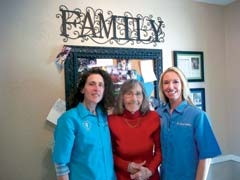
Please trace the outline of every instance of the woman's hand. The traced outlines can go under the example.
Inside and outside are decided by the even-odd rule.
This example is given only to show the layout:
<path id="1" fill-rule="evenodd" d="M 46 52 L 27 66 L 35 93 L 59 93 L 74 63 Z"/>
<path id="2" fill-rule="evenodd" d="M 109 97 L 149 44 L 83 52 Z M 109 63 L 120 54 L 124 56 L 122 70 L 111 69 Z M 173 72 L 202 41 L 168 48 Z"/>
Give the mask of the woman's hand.
<path id="1" fill-rule="evenodd" d="M 147 180 L 152 176 L 152 172 L 146 167 L 141 167 L 139 171 L 135 173 L 130 175 L 131 179 L 136 180 Z"/>
<path id="2" fill-rule="evenodd" d="M 140 170 L 146 162 L 146 161 L 141 162 L 143 163 L 138 163 L 132 162 L 128 164 L 128 169 L 127 170 L 130 174 L 134 174 Z"/>

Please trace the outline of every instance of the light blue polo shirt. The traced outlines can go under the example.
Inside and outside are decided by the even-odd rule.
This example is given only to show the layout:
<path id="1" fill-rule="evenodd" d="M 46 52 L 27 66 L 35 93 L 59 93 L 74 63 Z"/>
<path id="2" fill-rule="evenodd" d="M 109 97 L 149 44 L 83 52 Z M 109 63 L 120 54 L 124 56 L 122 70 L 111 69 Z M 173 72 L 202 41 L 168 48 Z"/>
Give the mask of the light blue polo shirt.
<path id="1" fill-rule="evenodd" d="M 169 105 L 165 105 L 157 110 L 160 115 L 161 121 L 161 139 L 162 155 L 163 159 L 161 169 L 161 180 L 195 180 L 197 168 L 198 163 L 200 159 L 211 158 L 221 154 L 219 146 L 213 132 L 210 121 L 205 112 L 201 110 L 194 106 L 190 105 L 187 101 L 183 101 L 172 113 L 172 115 L 169 113 L 170 111 Z"/>
<path id="2" fill-rule="evenodd" d="M 109 129 L 106 116 L 98 106 L 97 111 L 97 116 L 89 112 L 81 102 L 76 108 L 71 109 L 63 114 L 59 119 L 56 127 L 54 133 L 54 139 L 55 141 L 53 153 L 53 161 L 58 164 L 65 163 L 69 168 L 70 172 L 69 176 L 71 180 L 116 180 L 115 176 L 113 162 L 112 150 Z"/>

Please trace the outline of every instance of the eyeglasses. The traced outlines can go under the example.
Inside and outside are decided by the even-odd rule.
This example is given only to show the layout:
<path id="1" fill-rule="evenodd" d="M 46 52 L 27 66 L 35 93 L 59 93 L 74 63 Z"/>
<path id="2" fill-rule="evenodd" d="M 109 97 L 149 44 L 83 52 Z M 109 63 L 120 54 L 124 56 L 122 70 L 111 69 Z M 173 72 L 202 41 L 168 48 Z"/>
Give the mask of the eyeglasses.
<path id="1" fill-rule="evenodd" d="M 143 96 L 142 92 L 138 92 L 134 93 L 132 92 L 128 92 L 124 94 L 125 96 L 129 98 L 134 96 L 134 94 L 137 98 L 141 98 Z"/>

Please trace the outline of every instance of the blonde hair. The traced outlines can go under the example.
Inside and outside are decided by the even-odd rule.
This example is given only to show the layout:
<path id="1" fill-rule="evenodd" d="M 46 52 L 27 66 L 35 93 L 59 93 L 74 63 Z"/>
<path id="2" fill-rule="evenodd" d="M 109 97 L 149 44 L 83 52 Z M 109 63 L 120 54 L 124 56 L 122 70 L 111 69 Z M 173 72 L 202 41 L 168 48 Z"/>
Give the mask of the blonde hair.
<path id="1" fill-rule="evenodd" d="M 183 100 L 187 100 L 190 104 L 194 105 L 190 97 L 190 90 L 188 86 L 187 80 L 184 74 L 179 68 L 175 67 L 170 67 L 164 71 L 160 76 L 159 85 L 159 94 L 161 101 L 165 104 L 169 102 L 169 100 L 166 96 L 163 91 L 163 79 L 164 75 L 168 72 L 173 72 L 177 74 L 180 79 L 182 86 L 182 96 Z"/>

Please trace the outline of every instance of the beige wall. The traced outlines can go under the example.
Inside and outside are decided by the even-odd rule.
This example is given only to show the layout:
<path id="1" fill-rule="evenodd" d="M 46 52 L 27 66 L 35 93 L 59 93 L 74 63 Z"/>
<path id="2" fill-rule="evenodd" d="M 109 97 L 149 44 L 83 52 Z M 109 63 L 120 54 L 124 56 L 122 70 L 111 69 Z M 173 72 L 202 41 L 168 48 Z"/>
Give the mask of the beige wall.
<path id="1" fill-rule="evenodd" d="M 166 26 L 164 30 L 166 34 L 165 41 L 156 47 L 163 50 L 163 65 L 164 69 L 172 65 L 172 50 L 199 50 L 204 51 L 205 59 L 205 82 L 198 85 L 206 88 L 206 102 L 207 110 L 212 119 L 214 129 L 221 145 L 224 154 L 239 154 L 239 143 L 230 143 L 237 142 L 239 134 L 238 128 L 239 98 L 238 92 L 240 88 L 238 77 L 239 51 L 235 48 L 239 46 L 239 15 L 240 9 L 239 4 L 226 8 L 198 3 L 187 0 L 150 0 L 146 1 L 132 0 L 122 0 L 121 2 L 114 0 L 103 0 L 95 1 L 91 0 L 53 1 L 43 0 L 34 2 L 25 0 L 19 1 L 15 0 L 2 3 L 0 9 L 0 21 L 1 25 L 0 38 L 0 85 L 0 141 L 1 145 L 0 152 L 0 160 L 2 164 L 0 170 L 0 179 L 15 180 L 38 180 L 55 179 L 54 172 L 51 162 L 50 144 L 52 139 L 53 126 L 46 122 L 46 117 L 52 105 L 59 97 L 64 99 L 64 74 L 58 72 L 53 62 L 56 55 L 64 43 L 60 35 L 60 19 L 55 18 L 59 11 L 59 4 L 67 5 L 70 9 L 79 8 L 83 10 L 88 6 L 105 11 L 111 10 L 115 14 L 121 15 L 126 11 L 136 14 L 148 15 L 152 14 L 155 18 L 160 16 L 164 21 Z M 81 44 L 80 40 L 68 41 L 70 45 L 98 45 L 91 42 Z M 151 45 L 140 45 L 134 47 L 149 48 L 156 48 Z M 224 29 L 224 17 L 227 22 Z M 130 45 L 122 47 L 133 47 Z M 191 84 L 193 88 L 196 84 Z"/>
<path id="2" fill-rule="evenodd" d="M 240 156 L 240 146 L 239 139 L 240 135 L 239 131 L 240 123 L 239 117 L 240 97 L 239 93 L 240 91 L 239 75 L 240 59 L 240 53 L 239 49 L 240 45 L 240 20 L 239 22 L 240 14 L 240 3 L 239 1 L 233 4 L 225 9 L 225 22 L 226 52 L 225 64 L 226 78 L 226 83 L 223 82 L 223 84 L 226 88 L 226 92 L 224 93 L 226 97 L 226 115 L 227 115 L 225 120 L 228 125 L 229 129 L 229 135 L 228 146 L 230 146 L 230 153 Z"/>

